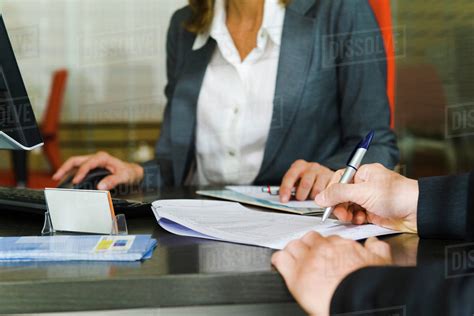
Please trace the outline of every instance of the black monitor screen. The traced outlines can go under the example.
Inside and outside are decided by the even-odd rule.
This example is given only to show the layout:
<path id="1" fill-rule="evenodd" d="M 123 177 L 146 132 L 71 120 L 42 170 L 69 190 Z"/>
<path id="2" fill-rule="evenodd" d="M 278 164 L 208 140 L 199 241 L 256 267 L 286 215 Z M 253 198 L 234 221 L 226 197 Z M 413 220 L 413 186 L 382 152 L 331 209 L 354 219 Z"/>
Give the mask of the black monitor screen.
<path id="1" fill-rule="evenodd" d="M 42 144 L 42 140 L 26 89 L 12 48 L 2 16 L 0 14 L 0 148 L 13 149 L 32 149 Z"/>

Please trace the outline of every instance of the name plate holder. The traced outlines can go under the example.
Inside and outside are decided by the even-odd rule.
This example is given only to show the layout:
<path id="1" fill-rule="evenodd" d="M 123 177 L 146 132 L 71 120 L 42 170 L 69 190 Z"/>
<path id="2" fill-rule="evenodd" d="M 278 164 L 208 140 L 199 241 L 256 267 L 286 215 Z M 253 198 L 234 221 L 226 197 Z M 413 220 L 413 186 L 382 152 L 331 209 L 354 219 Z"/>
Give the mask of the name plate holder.
<path id="1" fill-rule="evenodd" d="M 44 189 L 47 207 L 42 233 L 43 236 L 49 236 L 66 233 L 94 234 L 107 235 L 128 235 L 128 231 L 126 219 L 124 214 L 115 215 L 114 209 L 111 197 L 109 191 L 89 190 L 49 189 Z"/>

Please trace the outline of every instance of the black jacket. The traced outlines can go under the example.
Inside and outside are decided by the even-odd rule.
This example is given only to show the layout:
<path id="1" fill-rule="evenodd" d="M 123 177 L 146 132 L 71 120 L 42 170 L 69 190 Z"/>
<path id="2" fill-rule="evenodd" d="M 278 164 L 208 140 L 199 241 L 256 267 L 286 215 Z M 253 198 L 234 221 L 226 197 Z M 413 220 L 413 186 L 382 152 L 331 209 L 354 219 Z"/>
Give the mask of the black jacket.
<path id="1" fill-rule="evenodd" d="M 446 247 L 444 255 L 428 264 L 422 264 L 412 268 L 388 267 L 374 267 L 361 269 L 346 277 L 336 290 L 331 303 L 331 314 L 358 315 L 474 315 L 474 244 L 464 243 L 459 245 Z M 419 181 L 420 192 L 418 206 L 418 231 L 421 238 L 433 238 L 473 240 L 474 222 L 474 173 L 459 176 L 441 177 L 423 179 Z"/>
<path id="2" fill-rule="evenodd" d="M 335 170 L 345 167 L 347 158 L 357 144 L 370 130 L 374 130 L 376 136 L 364 160 L 365 163 L 378 162 L 392 169 L 399 161 L 396 138 L 390 126 L 390 112 L 386 89 L 386 56 L 382 37 L 374 14 L 366 0 L 292 0 L 286 10 L 280 50 L 278 72 L 273 105 L 273 115 L 260 171 L 254 181 L 255 185 L 280 184 L 282 178 L 293 162 L 299 159 L 316 162 Z M 195 145 L 198 101 L 206 71 L 216 48 L 216 43 L 211 37 L 203 48 L 192 50 L 196 36 L 184 29 L 183 25 L 193 11 L 188 6 L 174 13 L 170 26 L 167 39 L 167 57 L 168 83 L 166 89 L 167 103 L 159 140 L 156 147 L 156 159 L 144 164 L 145 173 L 143 187 L 180 186 L 186 183 L 188 176 L 194 172 L 196 151 Z M 215 89 L 223 94 L 227 83 Z M 222 148 L 222 153 L 213 153 L 226 155 L 228 148 Z M 233 170 L 235 174 L 246 170 Z M 216 92 L 216 97 L 225 97 Z"/>

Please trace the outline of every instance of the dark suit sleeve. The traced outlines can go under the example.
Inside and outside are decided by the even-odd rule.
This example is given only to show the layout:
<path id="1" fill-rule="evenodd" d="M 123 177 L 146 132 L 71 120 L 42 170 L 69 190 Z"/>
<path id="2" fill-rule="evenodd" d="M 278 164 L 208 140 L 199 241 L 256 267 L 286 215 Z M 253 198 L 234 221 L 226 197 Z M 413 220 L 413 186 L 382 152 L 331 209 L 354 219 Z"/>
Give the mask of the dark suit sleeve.
<path id="1" fill-rule="evenodd" d="M 415 268 L 365 268 L 349 275 L 338 287 L 333 297 L 331 309 L 333 313 L 353 313 L 366 310 L 381 310 L 385 308 L 394 309 L 392 314 L 409 315 L 425 314 L 430 315 L 473 315 L 474 309 L 474 245 L 463 243 L 457 246 L 445 248 L 445 255 L 438 264 L 422 264 Z M 473 240 L 474 212 L 474 173 L 464 175 L 428 178 L 419 180 L 418 225 L 418 231 L 421 238 L 433 238 Z"/>
<path id="2" fill-rule="evenodd" d="M 474 173 L 458 176 L 453 176 L 426 178 L 419 180 L 419 193 L 417 218 L 418 232 L 421 238 L 465 239 L 473 240 L 473 223 Z"/>
<path id="3" fill-rule="evenodd" d="M 340 103 L 340 114 L 343 146 L 335 154 L 325 161 L 319 162 L 332 169 L 339 169 L 345 167 L 348 157 L 361 139 L 371 130 L 375 130 L 375 137 L 370 149 L 364 159 L 363 163 L 380 163 L 391 169 L 395 167 L 399 160 L 399 155 L 394 134 L 390 127 L 390 110 L 386 87 L 387 77 L 386 54 L 382 34 L 367 0 L 355 0 L 353 1 L 341 1 L 340 12 L 337 18 L 338 26 L 334 34 L 328 34 L 325 46 L 338 51 L 336 65 L 338 72 Z"/>
<path id="4" fill-rule="evenodd" d="M 172 159 L 171 136 L 170 129 L 171 117 L 171 111 L 170 100 L 172 99 L 177 78 L 178 68 L 177 62 L 179 53 L 178 42 L 179 33 L 182 31 L 183 16 L 186 10 L 182 9 L 173 14 L 168 31 L 166 48 L 167 84 L 165 88 L 165 95 L 167 99 L 164 115 L 160 132 L 160 136 L 155 148 L 155 159 L 143 164 L 144 170 L 144 179 L 142 183 L 142 187 L 151 189 L 160 187 L 164 185 L 173 185 Z"/>
<path id="5" fill-rule="evenodd" d="M 445 275 L 445 266 L 441 263 L 434 265 L 417 268 L 400 268 L 396 267 L 372 268 L 365 268 L 353 273 L 343 280 L 337 289 L 332 299 L 331 306 L 331 315 L 343 314 L 350 315 L 474 315 L 474 277 L 465 278 Z"/>

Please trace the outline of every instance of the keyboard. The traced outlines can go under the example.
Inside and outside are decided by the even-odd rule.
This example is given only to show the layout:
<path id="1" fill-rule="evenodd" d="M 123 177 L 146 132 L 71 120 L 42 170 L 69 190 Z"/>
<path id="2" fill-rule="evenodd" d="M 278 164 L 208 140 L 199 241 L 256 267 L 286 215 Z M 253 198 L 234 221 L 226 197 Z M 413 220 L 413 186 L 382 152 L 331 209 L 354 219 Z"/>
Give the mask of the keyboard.
<path id="1" fill-rule="evenodd" d="M 15 211 L 20 211 L 33 213 L 44 214 L 47 209 L 46 202 L 43 190 L 38 190 L 18 188 L 0 187 L 0 211 L 8 210 Z M 131 217 L 136 216 L 152 215 L 151 204 L 114 198 L 112 200 L 114 207 L 115 213 L 120 214 L 124 214 Z"/>

